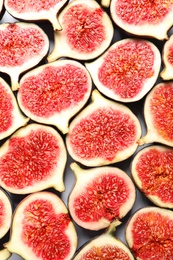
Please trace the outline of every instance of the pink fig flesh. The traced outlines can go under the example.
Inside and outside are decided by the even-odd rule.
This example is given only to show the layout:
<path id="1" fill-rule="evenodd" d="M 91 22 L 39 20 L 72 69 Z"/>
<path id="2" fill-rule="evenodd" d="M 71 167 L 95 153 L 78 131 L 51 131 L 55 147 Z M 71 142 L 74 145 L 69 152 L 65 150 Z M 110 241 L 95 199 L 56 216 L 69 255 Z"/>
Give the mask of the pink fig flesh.
<path id="1" fill-rule="evenodd" d="M 12 203 L 8 194 L 2 189 L 0 189 L 0 239 L 4 237 L 7 233 L 9 230 L 11 226 L 12 216 Z"/>

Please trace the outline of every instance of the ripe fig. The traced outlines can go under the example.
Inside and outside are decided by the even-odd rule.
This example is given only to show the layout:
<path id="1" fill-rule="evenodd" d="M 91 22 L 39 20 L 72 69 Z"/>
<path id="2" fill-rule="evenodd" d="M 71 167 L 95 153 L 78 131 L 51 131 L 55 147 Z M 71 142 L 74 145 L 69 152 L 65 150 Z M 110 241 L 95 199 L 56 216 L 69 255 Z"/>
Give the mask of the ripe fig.
<path id="1" fill-rule="evenodd" d="M 154 87 L 147 96 L 145 101 L 144 108 L 144 114 L 145 120 L 147 127 L 147 133 L 141 138 L 140 138 L 138 142 L 140 146 L 146 143 L 150 143 L 157 142 L 168 145 L 169 146 L 173 146 L 173 108 L 172 104 L 173 96 L 173 82 L 163 82 L 154 86 Z"/>
<path id="2" fill-rule="evenodd" d="M 3 188 L 12 193 L 21 194 L 25 194 L 30 193 L 52 187 L 59 191 L 64 191 L 63 174 L 66 163 L 67 158 L 65 146 L 63 141 L 61 137 L 57 131 L 49 126 L 39 125 L 33 123 L 27 126 L 20 129 L 7 140 L 0 148 L 0 184 Z"/>
<path id="3" fill-rule="evenodd" d="M 97 237 L 91 240 L 85 245 L 81 248 L 77 254 L 73 259 L 74 260 L 82 260 L 87 259 L 98 260 L 96 259 L 105 260 L 134 260 L 134 258 L 127 246 L 122 242 L 115 237 L 114 234 L 116 226 L 120 224 L 115 221 L 110 224 L 110 225 L 104 233 Z"/>
<path id="4" fill-rule="evenodd" d="M 4 3 L 5 7 L 9 14 L 18 19 L 29 21 L 46 20 L 50 21 L 52 25 L 54 30 L 62 30 L 61 26 L 58 21 L 56 16 L 60 9 L 64 6 L 67 1 L 68 0 L 58 0 L 52 1 L 54 0 L 44 1 L 40 0 L 34 1 L 35 0 L 30 1 L 24 0 L 26 1 L 20 0 L 5 0 Z"/>
<path id="5" fill-rule="evenodd" d="M 0 250 L 0 259 L 3 260 L 8 260 L 10 258 L 11 254 L 7 249 L 4 249 Z"/>
<path id="6" fill-rule="evenodd" d="M 136 259 L 141 260 L 148 260 L 157 259 L 162 260 L 160 259 L 168 260 L 172 259 L 173 253 L 173 212 L 170 210 L 157 207 L 144 207 L 135 212 L 132 216 L 127 225 L 126 232 L 126 239 L 129 246 Z"/>
<path id="7" fill-rule="evenodd" d="M 137 101 L 143 97 L 153 86 L 157 79 L 159 74 L 161 63 L 161 57 L 160 53 L 158 49 L 154 44 L 150 42 L 145 40 L 133 39 L 128 38 L 116 42 L 101 56 L 97 59 L 92 62 L 85 64 L 90 73 L 97 88 L 105 95 L 115 100 L 123 102 L 132 102 Z"/>
<path id="8" fill-rule="evenodd" d="M 14 214 L 11 231 L 10 240 L 3 245 L 12 253 L 16 253 L 22 257 L 26 260 L 54 260 L 70 260 L 74 254 L 77 246 L 77 236 L 75 228 L 71 220 L 66 207 L 62 200 L 55 194 L 50 192 L 37 192 L 29 195 L 20 202 L 17 207 Z"/>
<path id="9" fill-rule="evenodd" d="M 110 164 L 124 160 L 131 156 L 136 150 L 138 146 L 137 142 L 141 135 L 141 127 L 139 121 L 129 108 L 124 105 L 118 103 L 114 101 L 111 101 L 105 98 L 95 89 L 92 93 L 92 103 L 83 109 L 72 121 L 69 126 L 69 131 L 66 137 L 66 142 L 68 151 L 72 158 L 77 161 L 87 166 L 97 166 Z"/>
<path id="10" fill-rule="evenodd" d="M 112 167 L 108 166 L 92 168 L 88 169 L 81 169 L 76 163 L 72 163 L 71 167 L 76 177 L 76 182 L 74 187 L 69 196 L 69 202 L 68 204 L 70 213 L 74 221 L 80 226 L 86 229 L 93 230 L 99 230 L 109 226 L 112 221 L 122 219 L 131 209 L 135 201 L 136 196 L 136 192 L 135 187 L 131 179 L 125 172 L 120 169 L 116 167 Z"/>
<path id="11" fill-rule="evenodd" d="M 49 41 L 47 36 L 42 29 L 38 26 L 34 24 L 21 22 L 15 23 L 5 23 L 0 25 L 0 71 L 8 74 L 11 78 L 11 83 L 13 91 L 18 89 L 18 83 L 19 75 L 23 72 L 33 67 L 39 63 L 48 52 L 49 48 Z"/>
<path id="12" fill-rule="evenodd" d="M 52 51 L 47 58 L 48 62 L 54 61 L 59 58 L 64 57 L 68 57 L 75 58 L 79 60 L 87 60 L 95 58 L 104 52 L 110 44 L 113 37 L 114 32 L 112 22 L 107 14 L 100 6 L 95 0 L 89 0 L 85 1 L 81 0 L 73 0 L 66 6 L 60 14 L 58 18 L 63 30 L 61 31 L 56 31 L 54 34 L 54 46 Z"/>
<path id="13" fill-rule="evenodd" d="M 173 79 L 172 70 L 173 72 L 173 36 L 172 34 L 166 42 L 165 42 L 163 46 L 162 57 L 164 65 L 164 67 L 160 74 L 160 76 L 161 76 L 163 80 L 168 80 Z"/>
<path id="14" fill-rule="evenodd" d="M 92 81 L 90 76 L 88 72 L 85 67 L 76 61 L 70 60 L 59 60 L 49 64 L 43 65 L 27 73 L 21 78 L 20 83 L 20 87 L 18 93 L 18 99 L 19 105 L 23 112 L 35 121 L 42 123 L 49 124 L 53 125 L 57 127 L 65 134 L 68 130 L 68 123 L 69 119 L 81 109 L 87 101 L 90 95 L 92 86 Z"/>
<path id="15" fill-rule="evenodd" d="M 29 118 L 24 117 L 21 113 L 17 104 L 16 99 L 9 85 L 1 78 L 0 79 L 0 95 L 1 99 L 0 106 L 0 140 L 1 140 L 7 137 L 13 133 L 16 130 L 22 126 L 26 125 L 29 120 Z"/>
<path id="16" fill-rule="evenodd" d="M 173 5 L 172 1 L 168 0 L 153 1 L 131 0 L 111 0 L 110 10 L 111 16 L 114 22 L 120 27 L 124 30 L 134 35 L 147 36 L 156 38 L 160 40 L 163 40 L 167 38 L 167 32 L 173 24 Z"/>
<path id="17" fill-rule="evenodd" d="M 12 203 L 10 199 L 8 194 L 2 189 L 0 187 L 0 239 L 4 237 L 6 235 L 10 228 L 12 219 Z"/>

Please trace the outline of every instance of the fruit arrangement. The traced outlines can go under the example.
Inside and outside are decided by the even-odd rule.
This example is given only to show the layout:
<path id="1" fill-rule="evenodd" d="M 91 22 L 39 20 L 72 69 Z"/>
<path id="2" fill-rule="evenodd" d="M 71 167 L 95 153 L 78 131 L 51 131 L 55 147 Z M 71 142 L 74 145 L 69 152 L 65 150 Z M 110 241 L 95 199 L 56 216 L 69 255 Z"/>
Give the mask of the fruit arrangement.
<path id="1" fill-rule="evenodd" d="M 0 2 L 1 23 L 0 28 L 0 239 L 0 260 L 96 260 L 151 260 L 173 260 L 173 125 L 173 37 L 172 33 L 173 19 L 173 4 L 171 0 L 152 1 L 132 0 L 51 0 L 47 1 L 33 0 L 5 0 Z"/>

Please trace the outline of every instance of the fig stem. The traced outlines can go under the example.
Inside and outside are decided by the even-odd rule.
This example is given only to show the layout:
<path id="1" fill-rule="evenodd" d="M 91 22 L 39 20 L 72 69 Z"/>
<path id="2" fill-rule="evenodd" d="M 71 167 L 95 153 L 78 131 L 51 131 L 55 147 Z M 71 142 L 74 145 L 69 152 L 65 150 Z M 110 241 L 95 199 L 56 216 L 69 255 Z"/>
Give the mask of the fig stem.
<path id="1" fill-rule="evenodd" d="M 11 77 L 11 85 L 12 91 L 15 91 L 19 89 L 20 87 L 18 80 L 19 80 L 19 75 L 16 73 L 14 73 Z"/>
<path id="2" fill-rule="evenodd" d="M 59 31 L 62 30 L 62 27 L 59 21 L 56 16 L 53 16 L 49 18 L 50 21 L 53 27 L 54 32 L 55 31 Z"/>
<path id="3" fill-rule="evenodd" d="M 70 167 L 74 173 L 76 175 L 81 172 L 82 169 L 80 167 L 77 163 L 74 162 L 70 164 Z"/>
<path id="4" fill-rule="evenodd" d="M 116 227 L 122 224 L 121 223 L 118 219 L 116 219 L 112 222 L 111 222 L 107 230 L 106 231 L 107 234 L 112 234 L 116 231 Z"/>
<path id="5" fill-rule="evenodd" d="M 108 8 L 110 5 L 111 0 L 101 0 L 101 5 L 104 7 Z"/>

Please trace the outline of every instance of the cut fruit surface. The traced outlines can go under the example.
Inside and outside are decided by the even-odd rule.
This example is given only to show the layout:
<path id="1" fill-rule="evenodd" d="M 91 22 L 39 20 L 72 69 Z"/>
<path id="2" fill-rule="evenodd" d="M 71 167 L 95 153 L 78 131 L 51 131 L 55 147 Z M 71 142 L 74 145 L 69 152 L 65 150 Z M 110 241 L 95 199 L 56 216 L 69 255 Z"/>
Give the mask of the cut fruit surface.
<path id="1" fill-rule="evenodd" d="M 5 190 L 0 189 L 0 239 L 4 237 L 6 235 L 10 228 L 12 219 L 12 204 L 8 194 L 4 191 Z M 0 255 L 1 257 L 1 252 Z"/>
<path id="2" fill-rule="evenodd" d="M 141 260 L 161 259 L 168 260 L 172 259 L 173 251 L 173 213 L 171 210 L 158 208 L 159 207 L 145 207 L 140 209 L 134 213 L 127 225 L 126 232 L 126 240 L 136 259 Z"/>
<path id="3" fill-rule="evenodd" d="M 173 109 L 172 105 L 173 95 L 173 82 L 164 82 L 156 85 L 150 92 L 147 96 L 145 101 L 144 108 L 144 114 L 145 120 L 147 127 L 147 131 L 146 135 L 139 139 L 138 144 L 142 145 L 146 143 L 150 143 L 157 142 L 171 146 L 173 146 Z"/>
<path id="4" fill-rule="evenodd" d="M 8 74 L 11 78 L 12 90 L 18 90 L 18 85 L 19 75 L 23 72 L 33 67 L 39 63 L 48 52 L 49 48 L 49 41 L 47 36 L 42 29 L 38 26 L 30 23 L 19 22 L 17 23 L 6 23 L 0 25 L 0 71 Z"/>
<path id="5" fill-rule="evenodd" d="M 133 183 L 129 176 L 123 171 L 118 168 L 114 167 L 103 167 L 91 168 L 86 170 L 80 168 L 76 163 L 72 163 L 71 167 L 75 174 L 76 178 L 76 182 L 74 187 L 72 191 L 69 196 L 69 204 L 68 204 L 70 213 L 74 221 L 80 226 L 86 229 L 93 230 L 99 230 L 109 226 L 112 221 L 123 218 L 131 209 L 135 201 L 136 195 L 136 191 Z"/>
<path id="6" fill-rule="evenodd" d="M 0 106 L 0 140 L 1 140 L 9 136 L 10 135 L 16 130 L 22 126 L 26 125 L 29 120 L 29 118 L 24 117 L 21 113 L 20 111 L 14 95 L 10 88 L 10 87 L 1 77 L 0 79 L 0 95 L 1 99 Z"/>
<path id="7" fill-rule="evenodd" d="M 73 120 L 70 124 L 68 133 L 66 139 L 67 148 L 69 153 L 73 159 L 87 166 L 96 166 L 109 164 L 127 159 L 129 157 L 135 152 L 138 146 L 137 142 L 141 135 L 141 127 L 139 121 L 129 108 L 124 105 L 118 103 L 107 99 L 102 96 L 96 89 L 92 93 L 92 98 L 93 102 L 83 109 Z"/>
<path id="8" fill-rule="evenodd" d="M 44 65 L 37 68 L 27 73 L 21 78 L 20 83 L 20 87 L 18 93 L 18 99 L 19 105 L 23 112 L 27 115 L 32 119 L 38 122 L 53 125 L 57 127 L 65 134 L 68 130 L 68 125 L 69 119 L 81 109 L 87 101 L 89 97 L 91 92 L 92 84 L 91 78 L 88 72 L 85 67 L 78 62 L 71 60 L 60 60 Z"/>
<path id="9" fill-rule="evenodd" d="M 2 187 L 10 192 L 20 194 L 25 194 L 30 193 L 52 187 L 60 191 L 64 190 L 63 176 L 64 170 L 66 163 L 67 158 L 65 146 L 63 141 L 61 137 L 57 131 L 49 126 L 40 125 L 34 124 L 29 124 L 28 126 L 24 127 L 19 130 L 14 134 L 1 146 L 0 151 L 0 184 Z"/>
<path id="10" fill-rule="evenodd" d="M 74 0 L 67 5 L 60 14 L 58 18 L 62 27 L 62 31 L 56 31 L 54 35 L 54 47 L 47 59 L 50 62 L 62 57 L 68 57 L 75 58 L 79 60 L 87 60 L 92 59 L 98 56 L 105 51 L 110 44 L 113 37 L 113 26 L 111 20 L 107 14 L 100 6 L 95 0 L 89 0 L 85 1 L 81 0 Z"/>
<path id="11" fill-rule="evenodd" d="M 11 233 L 9 242 L 4 245 L 10 252 L 18 254 L 27 260 L 33 259 L 34 260 L 50 260 L 54 259 L 59 260 L 70 260 L 75 252 L 77 245 L 77 236 L 75 228 L 71 220 L 66 207 L 62 200 L 56 195 L 50 192 L 40 192 L 29 195 L 19 203 L 15 211 L 13 219 Z"/>
<path id="12" fill-rule="evenodd" d="M 172 70 L 173 72 L 173 34 L 165 43 L 163 47 L 162 56 L 163 61 L 164 65 L 164 67 L 160 74 L 160 76 L 161 76 L 163 80 L 168 80 L 173 79 Z"/>
<path id="13" fill-rule="evenodd" d="M 171 0 L 152 1 L 134 0 L 111 0 L 110 10 L 113 21 L 120 27 L 126 31 L 134 35 L 148 36 L 156 38 L 162 40 L 167 38 L 167 32 L 173 24 L 173 4 Z"/>
<path id="14" fill-rule="evenodd" d="M 94 61 L 90 63 L 85 64 L 90 73 L 97 88 L 105 95 L 115 100 L 123 102 L 132 102 L 137 101 L 143 97 L 153 86 L 156 81 L 159 74 L 161 63 L 161 56 L 159 51 L 157 47 L 152 43 L 148 41 L 130 38 L 118 41 L 111 46 L 104 54 Z"/>

